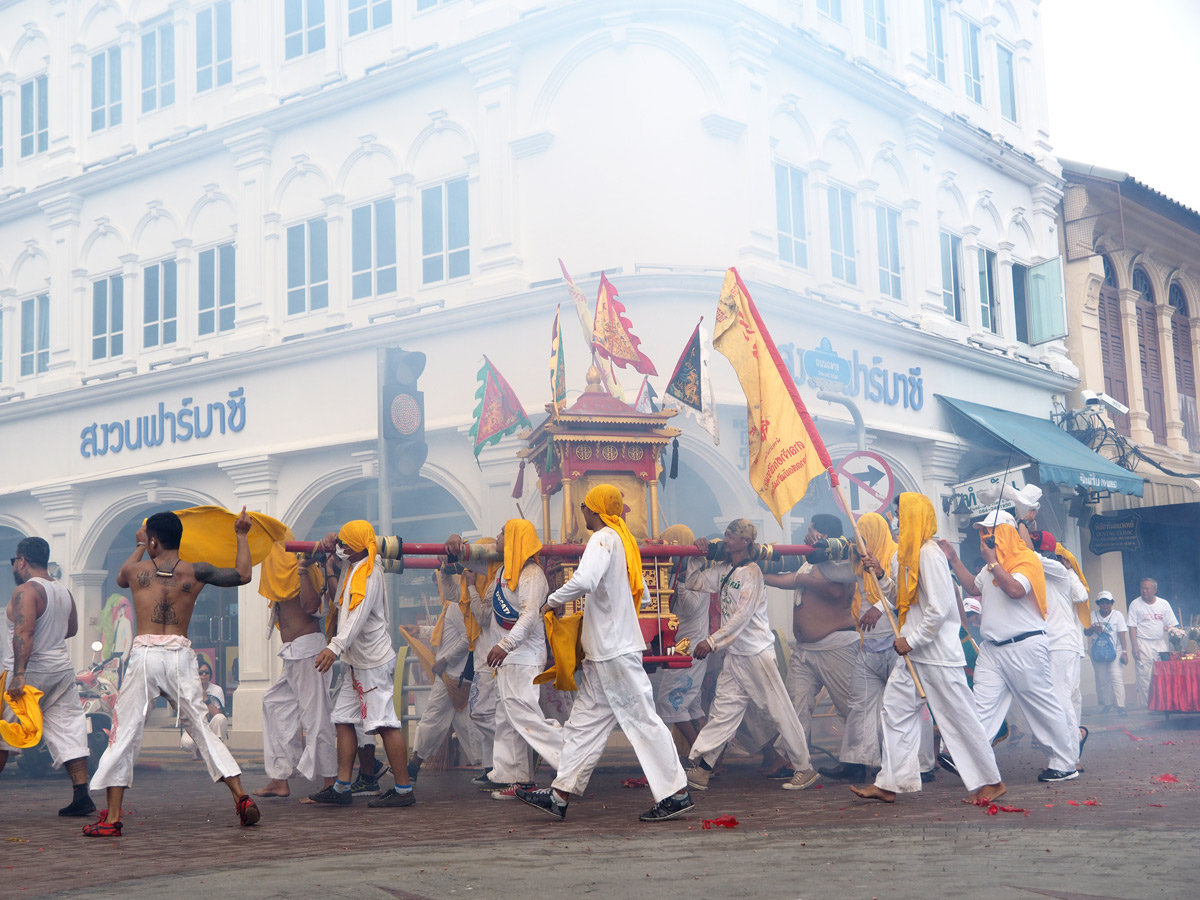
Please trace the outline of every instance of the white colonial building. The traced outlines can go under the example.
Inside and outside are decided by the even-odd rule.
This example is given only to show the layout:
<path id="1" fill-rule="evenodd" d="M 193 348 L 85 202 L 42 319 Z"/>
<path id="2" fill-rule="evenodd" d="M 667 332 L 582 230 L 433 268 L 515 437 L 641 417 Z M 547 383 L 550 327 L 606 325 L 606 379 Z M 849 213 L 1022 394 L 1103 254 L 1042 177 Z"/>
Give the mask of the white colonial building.
<path id="1" fill-rule="evenodd" d="M 548 400 L 549 333 L 556 304 L 566 304 L 568 378 L 582 390 L 586 345 L 573 327 L 559 257 L 591 296 L 605 269 L 658 371 L 659 392 L 701 314 L 711 323 L 724 268 L 736 264 L 786 356 L 836 460 L 860 446 L 848 408 L 816 397 L 805 363 L 822 361 L 866 422 L 861 442 L 875 454 L 848 462 L 860 511 L 879 508 L 899 486 L 961 501 L 969 477 L 1007 467 L 1003 442 L 956 433 L 957 415 L 937 395 L 1047 419 L 1053 397 L 1074 387 L 1076 371 L 1061 339 L 1062 299 L 1056 214 L 1062 183 L 1048 141 L 1038 0 L 576 0 L 7 0 L 0 4 L 0 553 L 26 534 L 44 535 L 82 609 L 81 660 L 140 520 L 156 510 L 208 503 L 262 510 L 313 536 L 354 517 L 377 517 L 378 348 L 396 346 L 428 354 L 422 377 L 430 452 L 419 481 L 394 489 L 390 529 L 408 539 L 438 540 L 450 531 L 491 534 L 514 512 L 515 437 L 474 458 L 467 435 L 483 353 L 508 377 L 532 415 Z M 730 367 L 714 356 L 722 443 L 684 422 L 680 477 L 662 492 L 664 517 L 709 533 L 737 514 L 756 517 L 766 540 L 789 536 L 822 494 L 779 529 L 746 483 L 743 400 Z M 238 661 L 235 735 L 255 741 L 261 693 L 275 674 L 265 603 L 252 585 L 203 597 L 192 630 L 196 646 L 213 648 L 226 681 Z M 429 583 L 407 575 L 395 593 L 418 607 Z M 522 509 L 536 519 L 541 505 L 527 494 Z"/>

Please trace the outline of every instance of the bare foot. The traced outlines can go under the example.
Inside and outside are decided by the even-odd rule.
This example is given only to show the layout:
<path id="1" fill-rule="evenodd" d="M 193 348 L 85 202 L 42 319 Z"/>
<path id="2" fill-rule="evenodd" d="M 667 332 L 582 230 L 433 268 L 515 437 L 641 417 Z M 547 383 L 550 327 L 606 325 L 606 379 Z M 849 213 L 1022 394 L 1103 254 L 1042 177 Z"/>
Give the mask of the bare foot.
<path id="1" fill-rule="evenodd" d="M 1005 794 L 1007 790 L 1003 782 L 1000 782 L 992 785 L 985 785 L 973 797 L 964 798 L 962 803 L 970 805 L 984 806 L 994 802 Z"/>
<path id="2" fill-rule="evenodd" d="M 258 790 L 252 792 L 253 796 L 258 797 L 275 797 L 282 798 L 290 796 L 290 788 L 286 779 L 272 779 L 266 786 Z"/>
<path id="3" fill-rule="evenodd" d="M 894 803 L 896 798 L 896 793 L 879 788 L 873 785 L 857 786 L 852 785 L 848 787 L 853 793 L 861 798 L 879 800 L 886 803 Z"/>

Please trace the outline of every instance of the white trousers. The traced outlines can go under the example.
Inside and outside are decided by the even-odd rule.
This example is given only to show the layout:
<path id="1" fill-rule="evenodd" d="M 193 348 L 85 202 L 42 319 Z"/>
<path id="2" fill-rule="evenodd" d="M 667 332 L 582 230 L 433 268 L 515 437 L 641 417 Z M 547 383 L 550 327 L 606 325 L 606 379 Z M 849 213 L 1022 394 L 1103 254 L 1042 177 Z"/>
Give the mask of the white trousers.
<path id="1" fill-rule="evenodd" d="M 262 699 L 264 766 L 268 778 L 284 780 L 298 774 L 307 780 L 337 776 L 336 732 L 331 720 L 330 672 L 319 673 L 314 666 L 315 656 L 283 659 L 283 674 L 265 693 Z"/>
<path id="2" fill-rule="evenodd" d="M 1148 706 L 1149 692 L 1154 663 L 1158 661 L 1160 652 L 1166 652 L 1169 648 L 1168 641 L 1165 637 L 1156 641 L 1138 640 L 1137 679 L 1137 700 L 1140 706 Z"/>
<path id="3" fill-rule="evenodd" d="M 1001 780 L 989 738 L 976 713 L 975 702 L 962 668 L 928 665 L 913 662 L 946 747 L 968 791 L 975 792 L 985 785 L 997 783 Z M 884 693 L 881 715 L 883 731 L 882 766 L 874 784 L 881 789 L 899 793 L 919 792 L 922 787 L 918 749 L 923 703 L 904 660 L 897 659 Z"/>
<path id="4" fill-rule="evenodd" d="M 216 713 L 205 723 L 205 727 L 223 742 L 228 739 L 228 717 L 221 713 Z M 195 751 L 196 747 L 195 743 L 185 731 L 181 735 L 180 744 L 181 748 L 188 751 Z"/>
<path id="5" fill-rule="evenodd" d="M 726 652 L 707 722 L 698 735 L 689 755 L 691 759 L 701 758 L 711 767 L 716 761 L 727 742 L 733 738 L 748 709 L 753 705 L 763 711 L 778 731 L 783 750 L 795 771 L 811 769 L 806 735 L 778 672 L 773 649 L 769 648 L 753 656 L 741 656 Z"/>
<path id="6" fill-rule="evenodd" d="M 43 720 L 42 738 L 50 754 L 53 767 L 59 768 L 69 761 L 88 757 L 87 726 L 76 684 L 76 672 L 72 669 L 65 669 L 54 672 L 41 672 L 31 668 L 26 669 L 26 684 L 44 691 L 39 703 Z M 2 703 L 5 721 L 15 722 L 16 718 L 6 702 Z M 9 746 L 0 739 L 0 749 L 9 750 Z M 13 679 L 10 671 L 8 681 Z"/>
<path id="7" fill-rule="evenodd" d="M 619 726 L 632 746 L 656 802 L 684 789 L 687 781 L 670 732 L 655 711 L 652 687 L 642 664 L 642 653 L 636 652 L 605 661 L 584 660 L 578 683 L 579 689 L 569 718 L 564 725 L 564 743 L 557 777 L 552 786 L 564 792 L 582 795 L 605 747 L 609 732 Z"/>
<path id="8" fill-rule="evenodd" d="M 1125 692 L 1124 669 L 1120 662 L 1119 657 L 1107 663 L 1099 663 L 1093 660 L 1093 665 L 1098 702 L 1103 706 L 1124 709 L 1125 705 Z"/>
<path id="9" fill-rule="evenodd" d="M 477 765 L 481 757 L 479 733 L 466 708 L 461 710 L 455 709 L 444 680 L 438 676 L 432 685 L 428 704 L 421 718 L 414 740 L 414 753 L 424 761 L 436 753 L 452 727 L 457 735 L 461 746 L 472 765 Z"/>
<path id="10" fill-rule="evenodd" d="M 892 648 L 879 651 L 862 650 L 854 663 L 850 688 L 850 711 L 847 717 L 839 761 L 843 763 L 877 767 L 881 765 L 882 725 L 880 717 L 885 690 L 893 668 L 900 657 Z M 919 712 L 919 764 L 922 771 L 931 771 L 935 766 L 933 721 L 926 708 Z"/>
<path id="11" fill-rule="evenodd" d="M 665 668 L 660 671 L 656 687 L 657 711 L 665 723 L 670 724 L 697 720 L 705 716 L 701 703 L 701 691 L 709 658 L 701 660 L 693 660 L 692 665 L 686 668 Z"/>
<path id="12" fill-rule="evenodd" d="M 124 681 L 114 711 L 114 721 L 109 745 L 101 757 L 90 783 L 91 791 L 112 787 L 130 787 L 133 782 L 134 764 L 139 753 L 151 704 L 160 696 L 166 696 L 176 707 L 181 725 L 194 742 L 214 782 L 242 774 L 240 769 L 224 743 L 206 727 L 207 710 L 203 704 L 195 652 L 189 648 L 172 649 L 135 644 L 132 650 Z"/>
<path id="13" fill-rule="evenodd" d="M 496 669 L 486 668 L 476 670 L 469 695 L 468 712 L 479 736 L 480 754 L 484 768 L 494 768 L 494 745 L 496 730 L 496 716 L 498 697 Z"/>
<path id="14" fill-rule="evenodd" d="M 797 644 L 792 646 L 787 673 L 787 690 L 805 734 L 811 733 L 811 720 L 820 690 L 824 686 L 839 716 L 844 720 L 849 716 L 852 673 L 856 658 L 860 652 L 859 642 L 855 642 L 828 649 L 806 649 Z"/>
<path id="15" fill-rule="evenodd" d="M 541 673 L 543 667 L 507 664 L 499 668 L 497 677 L 499 698 L 497 705 L 493 763 L 494 768 L 489 777 L 494 781 L 503 784 L 532 782 L 534 773 L 530 750 L 535 751 L 556 771 L 560 765 L 564 736 L 563 727 L 558 721 L 545 718 L 540 705 L 540 686 L 533 684 L 533 678 Z"/>
<path id="16" fill-rule="evenodd" d="M 1081 707 L 1076 705 L 1075 698 L 1079 693 L 1078 687 L 1081 657 L 1074 650 L 1050 650 L 1052 681 L 1055 693 L 1064 711 L 1069 734 L 1075 735 L 1078 743 Z M 1078 752 L 1074 761 L 1078 764 Z"/>
<path id="17" fill-rule="evenodd" d="M 1013 701 L 1023 714 L 1035 739 L 1046 749 L 1048 756 L 1047 768 L 1062 771 L 1074 771 L 1078 755 L 1078 732 L 1069 731 L 1066 713 L 1054 690 L 1048 644 L 1045 635 L 1036 635 L 1019 642 L 998 646 L 986 640 L 982 642 L 974 673 L 974 692 L 979 718 L 987 735 L 996 735 Z"/>

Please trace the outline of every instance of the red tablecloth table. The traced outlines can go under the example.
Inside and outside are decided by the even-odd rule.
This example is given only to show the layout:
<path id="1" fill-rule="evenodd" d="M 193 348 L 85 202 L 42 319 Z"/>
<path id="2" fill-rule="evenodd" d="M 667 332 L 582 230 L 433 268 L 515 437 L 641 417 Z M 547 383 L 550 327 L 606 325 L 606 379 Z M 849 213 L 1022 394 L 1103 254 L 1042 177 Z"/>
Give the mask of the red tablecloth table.
<path id="1" fill-rule="evenodd" d="M 1200 659 L 1160 661 L 1154 663 L 1150 688 L 1149 709 L 1156 711 L 1185 713 L 1200 712 Z"/>

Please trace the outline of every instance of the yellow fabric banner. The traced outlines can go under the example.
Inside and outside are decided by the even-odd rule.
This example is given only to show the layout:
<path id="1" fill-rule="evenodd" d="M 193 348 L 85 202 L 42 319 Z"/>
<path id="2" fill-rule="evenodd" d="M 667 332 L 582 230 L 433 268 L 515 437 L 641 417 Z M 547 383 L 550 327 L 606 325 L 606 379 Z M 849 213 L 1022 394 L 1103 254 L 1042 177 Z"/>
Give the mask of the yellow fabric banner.
<path id="1" fill-rule="evenodd" d="M 750 472 L 750 483 L 779 522 L 805 494 L 810 480 L 832 468 L 828 455 L 781 359 L 735 269 L 727 271 L 717 308 L 713 347 L 730 360 L 747 399 Z"/>
<path id="2" fill-rule="evenodd" d="M 183 526 L 183 535 L 179 550 L 179 557 L 190 563 L 205 562 L 219 568 L 235 567 L 237 546 L 234 525 L 239 515 L 217 506 L 203 506 L 175 511 Z M 267 556 L 276 542 L 286 540 L 290 530 L 282 522 L 262 513 L 248 512 L 252 525 L 247 535 L 252 565 L 259 565 Z"/>

